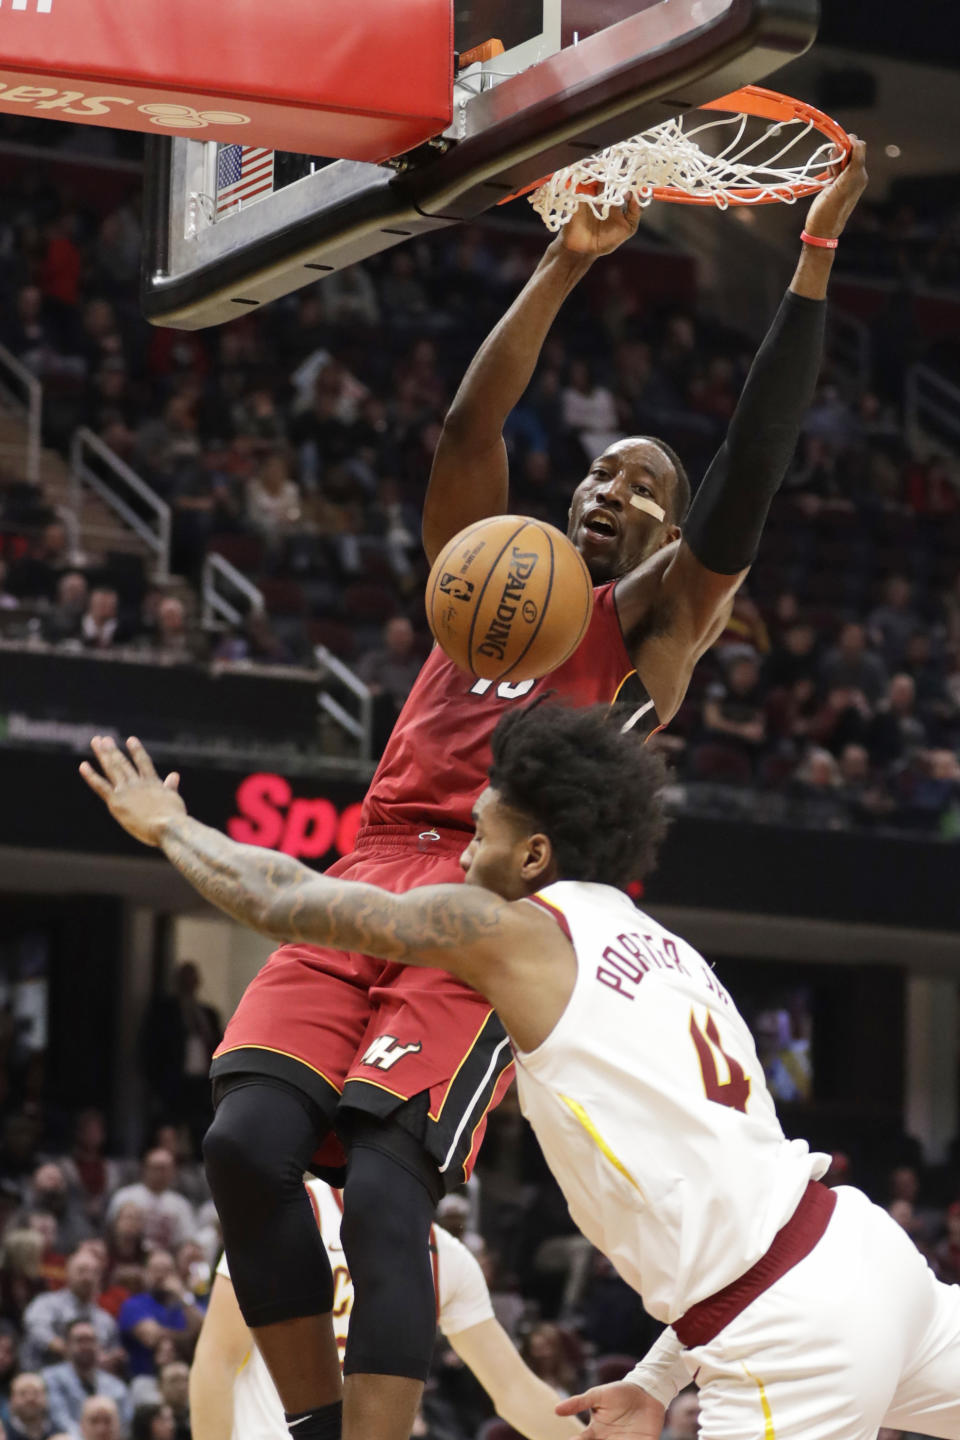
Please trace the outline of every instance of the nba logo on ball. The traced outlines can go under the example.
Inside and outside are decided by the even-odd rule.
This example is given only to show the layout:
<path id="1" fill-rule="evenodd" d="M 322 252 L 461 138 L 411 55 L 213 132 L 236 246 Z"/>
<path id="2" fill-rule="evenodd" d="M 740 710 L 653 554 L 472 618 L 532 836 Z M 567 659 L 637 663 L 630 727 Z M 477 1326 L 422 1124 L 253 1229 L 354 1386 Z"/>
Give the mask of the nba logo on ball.
<path id="1" fill-rule="evenodd" d="M 589 625 L 593 606 L 592 584 L 582 557 L 562 533 L 550 525 L 521 516 L 501 516 L 475 523 L 454 537 L 436 558 L 427 584 L 426 609 L 433 636 L 452 661 L 473 675 L 487 680 L 536 679 L 559 667 L 577 649 Z"/>
<path id="2" fill-rule="evenodd" d="M 467 601 L 471 598 L 475 587 L 472 582 L 447 571 L 442 577 L 439 587 L 441 592 L 456 600 Z"/>

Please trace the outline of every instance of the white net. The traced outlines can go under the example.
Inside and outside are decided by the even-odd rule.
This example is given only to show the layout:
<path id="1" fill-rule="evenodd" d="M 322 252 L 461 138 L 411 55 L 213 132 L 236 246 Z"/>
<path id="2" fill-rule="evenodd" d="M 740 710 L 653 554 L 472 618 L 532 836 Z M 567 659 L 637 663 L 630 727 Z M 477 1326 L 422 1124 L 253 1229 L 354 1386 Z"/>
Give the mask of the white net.
<path id="1" fill-rule="evenodd" d="M 757 137 L 747 130 L 758 123 L 748 114 L 732 114 L 685 129 L 686 116 L 670 120 L 553 174 L 531 197 L 531 203 L 550 231 L 558 232 L 582 204 L 602 220 L 634 194 L 645 207 L 661 189 L 669 189 L 675 198 L 708 201 L 725 210 L 732 203 L 765 203 L 776 200 L 792 203 L 799 195 L 828 183 L 827 168 L 842 159 L 842 147 L 824 138 L 810 119 L 767 122 Z M 716 152 L 703 148 L 702 141 L 721 142 Z"/>

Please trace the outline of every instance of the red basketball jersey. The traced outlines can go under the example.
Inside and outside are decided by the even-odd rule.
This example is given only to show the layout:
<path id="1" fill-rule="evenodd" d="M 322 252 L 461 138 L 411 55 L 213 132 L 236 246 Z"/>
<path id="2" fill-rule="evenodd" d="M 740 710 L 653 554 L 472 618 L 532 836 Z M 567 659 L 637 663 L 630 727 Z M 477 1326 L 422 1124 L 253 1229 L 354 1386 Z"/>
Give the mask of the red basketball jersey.
<path id="1" fill-rule="evenodd" d="M 490 738 L 501 715 L 511 703 L 526 702 L 547 690 L 578 707 L 614 701 L 635 671 L 625 647 L 614 602 L 614 582 L 595 589 L 594 613 L 581 645 L 563 665 L 540 680 L 478 681 L 452 663 L 437 645 L 425 664 L 398 719 L 365 800 L 362 819 L 364 825 L 412 825 L 472 829 L 471 808 L 485 785 L 490 758 Z M 629 696 L 638 709 L 646 708 L 639 726 L 648 733 L 658 722 L 646 693 Z"/>

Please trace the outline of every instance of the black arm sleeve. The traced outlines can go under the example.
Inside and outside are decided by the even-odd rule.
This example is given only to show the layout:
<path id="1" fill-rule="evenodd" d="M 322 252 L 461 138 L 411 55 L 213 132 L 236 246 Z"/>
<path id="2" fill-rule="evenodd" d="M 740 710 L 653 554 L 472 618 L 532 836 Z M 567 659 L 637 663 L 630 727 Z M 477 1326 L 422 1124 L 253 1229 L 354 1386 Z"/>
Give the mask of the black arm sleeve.
<path id="1" fill-rule="evenodd" d="M 694 498 L 683 531 L 684 540 L 704 567 L 718 574 L 735 574 L 753 564 L 771 501 L 780 486 L 796 445 L 801 420 L 812 399 L 820 368 L 827 302 L 803 297 L 788 291 L 751 367 L 723 445 L 714 458 Z"/>

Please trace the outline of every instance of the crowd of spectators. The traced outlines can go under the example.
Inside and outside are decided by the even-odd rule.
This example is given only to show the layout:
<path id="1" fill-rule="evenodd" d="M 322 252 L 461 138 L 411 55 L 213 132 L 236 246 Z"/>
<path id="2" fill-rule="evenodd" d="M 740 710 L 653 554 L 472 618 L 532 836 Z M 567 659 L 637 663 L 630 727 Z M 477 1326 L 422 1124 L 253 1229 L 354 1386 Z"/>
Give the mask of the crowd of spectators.
<path id="1" fill-rule="evenodd" d="M 218 1013 L 200 1000 L 197 966 L 186 961 L 178 967 L 173 994 L 153 1000 L 144 1011 L 138 1049 L 151 1139 L 139 1162 L 111 1153 L 103 1113 L 94 1107 L 72 1112 L 46 1103 L 42 1084 L 23 1073 L 7 1043 L 0 1045 L 0 1079 L 6 1099 L 0 1129 L 0 1438 L 46 1440 L 53 1435 L 81 1440 L 189 1440 L 187 1373 L 220 1247 L 219 1227 L 199 1159 L 199 1140 L 210 1119 L 209 1061 L 222 1032 Z"/>
<path id="2" fill-rule="evenodd" d="M 351 664 L 376 694 L 377 740 L 382 744 L 426 650 L 418 516 L 431 459 L 457 379 L 482 339 L 529 272 L 542 243 L 534 230 L 463 229 L 411 243 L 213 331 L 150 330 L 140 315 L 134 281 L 141 229 L 134 199 L 100 214 L 67 188 L 26 172 L 0 199 L 0 339 L 44 381 L 48 439 L 63 446 L 78 423 L 88 424 L 173 507 L 173 569 L 195 583 L 206 552 L 219 552 L 259 585 L 267 605 L 233 631 L 204 634 L 188 595 L 150 585 L 130 565 L 82 564 L 66 527 L 15 474 L 0 486 L 0 633 L 13 633 L 21 611 L 38 641 L 102 651 L 131 647 L 160 659 L 309 664 L 320 642 Z M 960 486 L 955 460 L 911 454 L 893 395 L 856 390 L 827 368 L 782 495 L 775 504 L 757 565 L 724 636 L 700 666 L 686 707 L 662 739 L 688 792 L 716 786 L 778 795 L 809 824 L 895 826 L 950 836 L 960 832 Z M 682 453 L 696 481 L 724 434 L 750 359 L 749 342 L 702 320 L 685 305 L 640 299 L 627 259 L 601 263 L 569 300 L 549 338 L 533 383 L 508 423 L 513 508 L 560 523 L 589 458 L 612 438 L 631 431 L 661 434 Z M 879 210 L 865 209 L 856 234 L 882 229 Z"/>
<path id="3" fill-rule="evenodd" d="M 42 525 L 33 540 L 10 544 L 11 559 L 0 558 L 0 608 L 10 621 L 22 617 L 29 632 L 51 645 L 102 653 L 131 651 L 172 663 L 203 659 L 208 650 L 204 636 L 193 621 L 182 598 L 155 587 L 146 589 L 138 606 L 123 605 L 120 590 L 106 578 L 88 575 L 80 566 L 63 521 L 53 518 Z"/>
<path id="4" fill-rule="evenodd" d="M 64 1153 L 48 1150 L 36 1123 L 23 1145 L 26 1115 L 8 1117 L 3 1129 L 2 1199 L 3 1219 L 0 1258 L 0 1420 L 8 1440 L 48 1440 L 53 1435 L 94 1440 L 189 1440 L 188 1365 L 205 1306 L 220 1239 L 213 1206 L 190 1185 L 201 1171 L 192 1161 L 178 1162 L 173 1150 L 189 1155 L 191 1141 L 174 1126 L 162 1126 L 140 1166 L 108 1156 L 103 1116 L 94 1109 L 76 1115 L 72 1146 Z"/>
<path id="5" fill-rule="evenodd" d="M 859 207 L 845 233 L 841 270 L 901 284 L 929 287 L 936 290 L 955 291 L 960 281 L 960 207 L 957 203 L 955 183 L 949 183 L 953 194 L 942 199 L 915 185 L 906 187 L 910 193 L 885 203 L 867 202 Z"/>
<path id="6" fill-rule="evenodd" d="M 899 573 L 886 580 L 878 603 L 863 615 L 836 623 L 834 611 L 800 603 L 795 592 L 784 589 L 763 609 L 743 590 L 738 597 L 729 626 L 698 673 L 678 718 L 659 742 L 674 756 L 680 783 L 746 787 L 783 793 L 791 800 L 791 817 L 813 826 L 832 828 L 892 826 L 954 838 L 960 833 L 960 663 L 949 635 L 960 598 L 960 584 L 956 582 L 934 614 L 920 615 L 911 581 Z"/>

